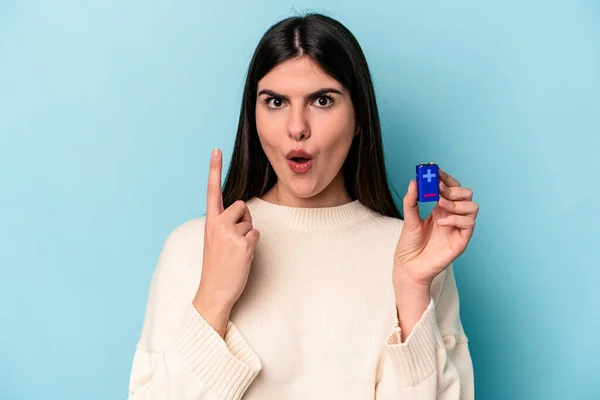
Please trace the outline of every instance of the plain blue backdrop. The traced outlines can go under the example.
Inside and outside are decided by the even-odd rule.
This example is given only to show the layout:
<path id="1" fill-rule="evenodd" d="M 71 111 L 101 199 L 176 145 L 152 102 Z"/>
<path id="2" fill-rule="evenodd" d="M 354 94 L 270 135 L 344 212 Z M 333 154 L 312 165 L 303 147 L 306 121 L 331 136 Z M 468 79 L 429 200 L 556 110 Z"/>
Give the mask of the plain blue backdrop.
<path id="1" fill-rule="evenodd" d="M 208 162 L 212 147 L 221 147 L 227 168 L 234 141 L 244 77 L 253 49 L 266 29 L 281 18 L 309 11 L 322 11 L 342 21 L 358 38 L 370 63 L 379 102 L 390 181 L 401 197 L 417 163 L 435 161 L 473 191 L 481 208 L 475 233 L 468 250 L 455 262 L 463 322 L 470 339 L 478 399 L 600 399 L 600 302 L 598 298 L 600 233 L 598 165 L 600 150 L 600 3 L 596 1 L 382 1 L 325 1 L 309 3 L 286 1 L 223 2 L 213 1 L 60 1 L 0 0 L 0 398 L 4 400 L 126 399 L 132 356 L 141 328 L 148 287 L 164 238 L 179 224 L 204 213 Z"/>

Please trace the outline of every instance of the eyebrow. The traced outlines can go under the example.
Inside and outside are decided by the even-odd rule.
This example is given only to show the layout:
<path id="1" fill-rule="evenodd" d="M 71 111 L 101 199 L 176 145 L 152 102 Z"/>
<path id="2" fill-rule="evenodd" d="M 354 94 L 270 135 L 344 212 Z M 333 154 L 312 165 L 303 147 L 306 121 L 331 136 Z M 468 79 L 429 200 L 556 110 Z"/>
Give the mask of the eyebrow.
<path id="1" fill-rule="evenodd" d="M 344 94 L 340 90 L 333 88 L 322 88 L 306 96 L 307 99 L 313 99 L 328 93 L 336 93 L 342 95 Z M 265 94 L 269 95 L 273 97 L 280 98 L 284 100 L 289 101 L 289 97 L 278 93 L 268 89 L 262 89 L 258 94 L 258 96 Z"/>

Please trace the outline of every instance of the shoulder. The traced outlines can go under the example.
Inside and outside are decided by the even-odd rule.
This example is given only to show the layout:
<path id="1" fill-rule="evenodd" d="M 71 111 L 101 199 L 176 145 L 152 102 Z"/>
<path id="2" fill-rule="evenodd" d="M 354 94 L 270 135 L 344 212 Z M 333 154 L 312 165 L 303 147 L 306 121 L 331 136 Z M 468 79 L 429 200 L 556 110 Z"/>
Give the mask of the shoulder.
<path id="1" fill-rule="evenodd" d="M 200 216 L 183 222 L 173 228 L 168 234 L 163 246 L 163 255 L 174 255 L 177 259 L 185 260 L 192 268 L 200 263 L 202 259 L 204 240 L 204 236 L 205 216 Z"/>
<path id="2" fill-rule="evenodd" d="M 399 235 L 403 228 L 404 224 L 404 220 L 397 218 L 384 215 L 374 212 L 373 217 L 369 219 L 369 223 L 365 225 L 372 232 L 381 234 L 395 236 L 397 241 Z"/>
<path id="3" fill-rule="evenodd" d="M 168 240 L 175 242 L 179 244 L 187 244 L 191 242 L 195 242 L 199 235 L 203 238 L 205 222 L 206 216 L 201 216 L 183 222 L 178 225 L 173 229 L 171 231 L 168 236 Z"/>
<path id="4" fill-rule="evenodd" d="M 396 230 L 400 231 L 402 228 L 404 224 L 404 220 L 397 218 L 378 214 L 380 221 L 381 226 L 386 229 Z"/>

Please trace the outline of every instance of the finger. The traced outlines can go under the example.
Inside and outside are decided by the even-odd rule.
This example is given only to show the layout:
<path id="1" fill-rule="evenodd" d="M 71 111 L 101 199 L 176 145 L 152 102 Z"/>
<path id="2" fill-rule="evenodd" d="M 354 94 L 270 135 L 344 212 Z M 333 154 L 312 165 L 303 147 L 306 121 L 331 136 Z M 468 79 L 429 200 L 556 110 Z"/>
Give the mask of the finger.
<path id="1" fill-rule="evenodd" d="M 475 219 L 471 216 L 465 216 L 453 214 L 446 217 L 440 220 L 436 221 L 437 224 L 443 226 L 451 226 L 455 227 L 459 229 L 473 229 L 475 225 Z"/>
<path id="2" fill-rule="evenodd" d="M 439 186 L 440 196 L 452 201 L 471 201 L 473 197 L 473 191 L 469 188 L 458 186 L 449 187 L 442 182 L 440 182 Z"/>
<path id="3" fill-rule="evenodd" d="M 449 187 L 460 186 L 460 184 L 458 180 L 457 180 L 439 167 L 438 166 L 438 170 L 440 181 L 447 185 Z"/>
<path id="4" fill-rule="evenodd" d="M 246 236 L 249 240 L 252 247 L 256 247 L 257 243 L 258 244 L 260 237 L 259 231 L 255 229 L 251 229 L 246 235 Z"/>
<path id="5" fill-rule="evenodd" d="M 441 196 L 438 203 L 441 207 L 450 212 L 455 214 L 464 215 L 477 215 L 479 207 L 477 203 L 470 201 L 452 201 L 447 199 Z"/>
<path id="6" fill-rule="evenodd" d="M 234 231 L 239 235 L 244 237 L 247 233 L 253 229 L 253 224 L 247 221 L 243 222 L 237 223 L 234 227 Z"/>
<path id="7" fill-rule="evenodd" d="M 221 214 L 222 218 L 226 221 L 231 224 L 236 224 L 240 222 L 247 222 L 252 223 L 252 219 L 248 208 L 245 202 L 241 200 L 237 200 Z"/>
<path id="8" fill-rule="evenodd" d="M 421 223 L 421 220 L 418 207 L 418 191 L 416 183 L 412 178 L 408 186 L 406 195 L 405 195 L 403 200 L 404 222 L 407 227 L 416 226 Z"/>
<path id="9" fill-rule="evenodd" d="M 244 203 L 245 206 L 243 214 L 241 216 L 239 221 L 241 222 L 243 221 L 248 222 L 252 224 L 252 219 L 249 208 L 248 208 L 246 204 Z"/>
<path id="10" fill-rule="evenodd" d="M 222 159 L 220 149 L 214 149 L 211 158 L 209 170 L 207 194 L 207 208 L 206 213 L 207 217 L 213 217 L 219 215 L 223 212 L 223 204 L 221 184 L 221 179 Z"/>

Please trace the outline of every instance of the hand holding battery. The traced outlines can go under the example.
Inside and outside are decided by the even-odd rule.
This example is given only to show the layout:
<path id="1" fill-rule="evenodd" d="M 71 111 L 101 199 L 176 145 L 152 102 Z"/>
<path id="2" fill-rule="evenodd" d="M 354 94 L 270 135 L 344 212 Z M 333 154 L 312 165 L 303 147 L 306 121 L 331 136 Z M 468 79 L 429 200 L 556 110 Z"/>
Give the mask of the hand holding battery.
<path id="1" fill-rule="evenodd" d="M 416 166 L 417 174 L 416 180 L 411 180 L 403 200 L 404 222 L 394 256 L 394 271 L 393 275 L 394 285 L 402 285 L 406 288 L 406 279 L 416 286 L 429 287 L 434 278 L 451 264 L 464 251 L 472 236 L 479 207 L 473 200 L 473 193 L 471 189 L 461 186 L 457 180 L 433 163 L 422 164 Z M 418 201 L 436 201 L 437 203 L 428 217 L 424 220 L 419 216 Z"/>

